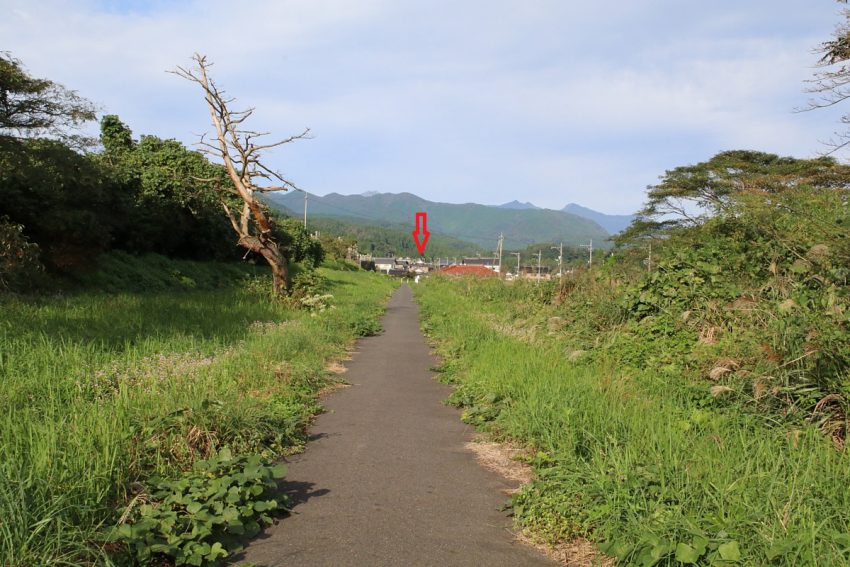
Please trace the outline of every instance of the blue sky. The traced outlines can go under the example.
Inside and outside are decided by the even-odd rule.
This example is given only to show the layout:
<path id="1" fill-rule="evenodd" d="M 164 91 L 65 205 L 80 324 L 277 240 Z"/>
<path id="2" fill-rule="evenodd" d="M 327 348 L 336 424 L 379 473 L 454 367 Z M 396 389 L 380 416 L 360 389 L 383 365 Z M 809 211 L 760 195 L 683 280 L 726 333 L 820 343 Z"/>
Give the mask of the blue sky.
<path id="1" fill-rule="evenodd" d="M 677 0 L 624 0 L 602 3 L 559 0 L 267 0 L 222 2 L 0 0 L 0 48 L 23 60 L 32 74 L 61 82 L 127 122 L 135 133 L 177 138 L 190 145 L 209 123 L 199 90 L 167 72 L 199 50 L 215 62 L 214 77 L 239 103 L 257 108 L 254 126 L 283 138 L 310 126 L 315 138 L 283 147 L 267 156 L 267 161 L 298 185 L 316 194 L 409 191 L 431 200 L 496 204 L 517 199 L 553 209 L 573 201 L 608 213 L 630 213 L 642 205 L 645 189 L 669 168 L 704 160 L 727 149 L 753 149 L 807 158 L 823 151 L 843 109 L 794 114 L 807 101 L 803 81 L 810 79 L 817 57 L 812 50 L 829 36 L 839 20 L 840 5 L 830 0 L 718 0 L 700 3 Z"/>

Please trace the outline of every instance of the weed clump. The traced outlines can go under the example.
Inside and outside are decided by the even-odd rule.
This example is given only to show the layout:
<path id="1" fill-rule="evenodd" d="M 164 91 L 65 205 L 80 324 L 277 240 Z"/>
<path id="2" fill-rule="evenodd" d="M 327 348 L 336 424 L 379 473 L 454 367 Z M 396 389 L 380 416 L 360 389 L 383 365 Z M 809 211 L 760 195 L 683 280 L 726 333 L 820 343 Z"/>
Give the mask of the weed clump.
<path id="1" fill-rule="evenodd" d="M 244 539 L 258 534 L 262 527 L 271 524 L 274 515 L 287 509 L 287 497 L 276 492 L 276 480 L 285 476 L 285 465 L 272 465 L 257 455 L 232 456 L 229 450 L 225 449 L 209 459 L 196 461 L 191 471 L 173 480 L 154 478 L 146 482 L 145 491 L 136 495 L 122 514 L 118 526 L 110 532 L 109 539 L 124 545 L 127 553 L 141 564 L 155 563 L 160 559 L 168 559 L 179 565 L 209 565 L 241 550 Z"/>

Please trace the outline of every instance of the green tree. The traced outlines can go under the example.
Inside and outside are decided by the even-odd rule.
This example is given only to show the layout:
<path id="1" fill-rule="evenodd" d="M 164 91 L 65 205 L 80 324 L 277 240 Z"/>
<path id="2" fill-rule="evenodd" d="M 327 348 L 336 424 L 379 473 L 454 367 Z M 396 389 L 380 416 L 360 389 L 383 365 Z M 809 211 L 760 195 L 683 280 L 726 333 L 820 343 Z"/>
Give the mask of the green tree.
<path id="1" fill-rule="evenodd" d="M 116 246 L 135 252 L 155 252 L 167 255 L 203 259 L 213 257 L 222 258 L 233 257 L 236 247 L 226 222 L 222 217 L 216 185 L 226 182 L 226 175 L 223 168 L 210 163 L 201 153 L 188 149 L 178 141 L 143 135 L 138 142 L 134 141 L 131 130 L 115 115 L 106 115 L 101 121 L 101 142 L 104 148 L 101 159 L 124 189 L 124 194 L 129 200 L 128 220 L 116 235 Z"/>
<path id="2" fill-rule="evenodd" d="M 0 52 L 0 143 L 13 139 L 40 137 L 49 137 L 57 139 L 76 147 L 87 144 L 90 140 L 71 132 L 84 123 L 95 118 L 94 106 L 90 102 L 62 86 L 46 79 L 33 78 L 25 71 L 20 61 L 5 52 Z"/>
<path id="3" fill-rule="evenodd" d="M 327 255 L 337 260 L 344 260 L 348 258 L 349 252 L 352 248 L 356 248 L 357 242 L 353 239 L 345 237 L 326 234 L 322 234 L 319 238 L 321 246 Z"/>
<path id="4" fill-rule="evenodd" d="M 6 215 L 14 223 L 23 225 L 25 236 L 41 248 L 45 265 L 54 270 L 71 270 L 88 263 L 101 252 L 112 247 L 112 233 L 126 220 L 126 208 L 122 200 L 122 186 L 107 175 L 97 161 L 90 156 L 83 155 L 58 140 L 42 139 L 14 140 L 7 140 L 0 152 L 0 214 Z"/>
<path id="5" fill-rule="evenodd" d="M 34 243 L 29 242 L 23 232 L 23 225 L 12 223 L 6 218 L 0 216 L 0 289 L 24 289 L 31 286 L 34 279 L 38 278 L 42 270 L 38 246 Z"/>
<path id="6" fill-rule="evenodd" d="M 724 211 L 733 195 L 748 193 L 775 193 L 803 185 L 825 188 L 845 186 L 850 178 L 850 168 L 829 157 L 814 159 L 801 159 L 754 151 L 737 150 L 720 153 L 705 162 L 675 168 L 666 172 L 658 185 L 648 187 L 646 203 L 633 224 L 615 239 L 621 244 L 645 237 L 661 234 L 672 229 L 693 226 Z"/>
<path id="7" fill-rule="evenodd" d="M 284 257 L 289 261 L 300 262 L 312 268 L 319 267 L 325 256 L 325 251 L 320 241 L 314 239 L 298 220 L 292 218 L 275 221 L 275 237 L 281 248 Z"/>
<path id="8" fill-rule="evenodd" d="M 104 115 L 100 122 L 100 141 L 104 148 L 104 154 L 109 157 L 114 158 L 120 157 L 124 154 L 133 150 L 136 145 L 132 137 L 132 131 L 127 125 L 123 123 L 117 115 Z"/>

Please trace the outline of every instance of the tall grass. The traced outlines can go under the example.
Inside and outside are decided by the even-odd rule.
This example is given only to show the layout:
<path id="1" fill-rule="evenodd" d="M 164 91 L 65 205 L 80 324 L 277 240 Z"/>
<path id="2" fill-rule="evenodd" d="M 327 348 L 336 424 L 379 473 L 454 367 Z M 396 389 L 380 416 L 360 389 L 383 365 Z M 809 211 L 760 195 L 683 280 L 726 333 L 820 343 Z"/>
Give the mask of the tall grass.
<path id="1" fill-rule="evenodd" d="M 358 272 L 326 271 L 335 308 L 318 313 L 295 311 L 262 299 L 239 286 L 223 289 L 111 294 L 85 293 L 68 297 L 0 299 L 0 503 L 0 564 L 14 566 L 109 563 L 108 548 L 103 543 L 103 530 L 114 523 L 123 503 L 133 497 L 134 483 L 155 474 L 172 475 L 226 445 L 236 452 L 261 452 L 270 457 L 294 450 L 303 442 L 304 425 L 318 408 L 315 394 L 327 380 L 326 360 L 341 356 L 359 331 L 373 325 L 393 284 L 385 278 Z"/>
<path id="2" fill-rule="evenodd" d="M 626 564 L 645 565 L 690 563 L 764 565 L 848 565 L 850 559 L 850 457 L 814 427 L 773 425 L 761 415 L 717 403 L 705 386 L 665 375 L 663 366 L 623 367 L 612 357 L 600 354 L 575 360 L 555 334 L 546 333 L 546 308 L 537 306 L 537 333 L 532 336 L 515 333 L 512 318 L 517 311 L 506 298 L 530 291 L 517 288 L 494 294 L 493 283 L 449 282 L 437 278 L 416 286 L 424 317 L 424 327 L 444 357 L 447 377 L 459 384 L 452 400 L 465 408 L 464 419 L 498 435 L 521 441 L 533 449 L 537 478 L 513 499 L 517 522 L 550 542 L 586 536 Z"/>

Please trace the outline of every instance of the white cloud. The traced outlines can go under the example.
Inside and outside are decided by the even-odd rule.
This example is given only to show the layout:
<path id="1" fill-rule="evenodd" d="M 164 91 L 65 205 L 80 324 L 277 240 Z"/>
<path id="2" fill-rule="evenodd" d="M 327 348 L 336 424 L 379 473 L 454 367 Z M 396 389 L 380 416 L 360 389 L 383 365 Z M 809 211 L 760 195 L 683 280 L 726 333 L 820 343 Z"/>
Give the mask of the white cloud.
<path id="1" fill-rule="evenodd" d="M 347 0 L 255 0 L 234 5 L 226 1 L 140 4 L 145 9 L 129 10 L 120 1 L 108 8 L 96 2 L 0 0 L 0 35 L 33 72 L 68 85 L 128 122 L 135 131 L 190 141 L 209 121 L 197 90 L 166 72 L 198 50 L 210 54 L 217 81 L 247 106 L 256 106 L 258 125 L 283 137 L 310 125 L 317 138 L 282 149 L 268 159 L 302 185 L 316 191 L 410 190 L 430 199 L 495 203 L 519 198 L 557 209 L 569 200 L 617 213 L 638 207 L 645 187 L 667 168 L 706 159 L 719 150 L 741 147 L 811 156 L 831 131 L 835 113 L 796 115 L 790 111 L 805 102 L 801 82 L 811 75 L 812 47 L 829 36 L 836 18 L 834 6 L 813 7 L 789 0 L 719 1 L 706 6 L 667 0 L 599 4 L 561 0 L 433 1 Z"/>

